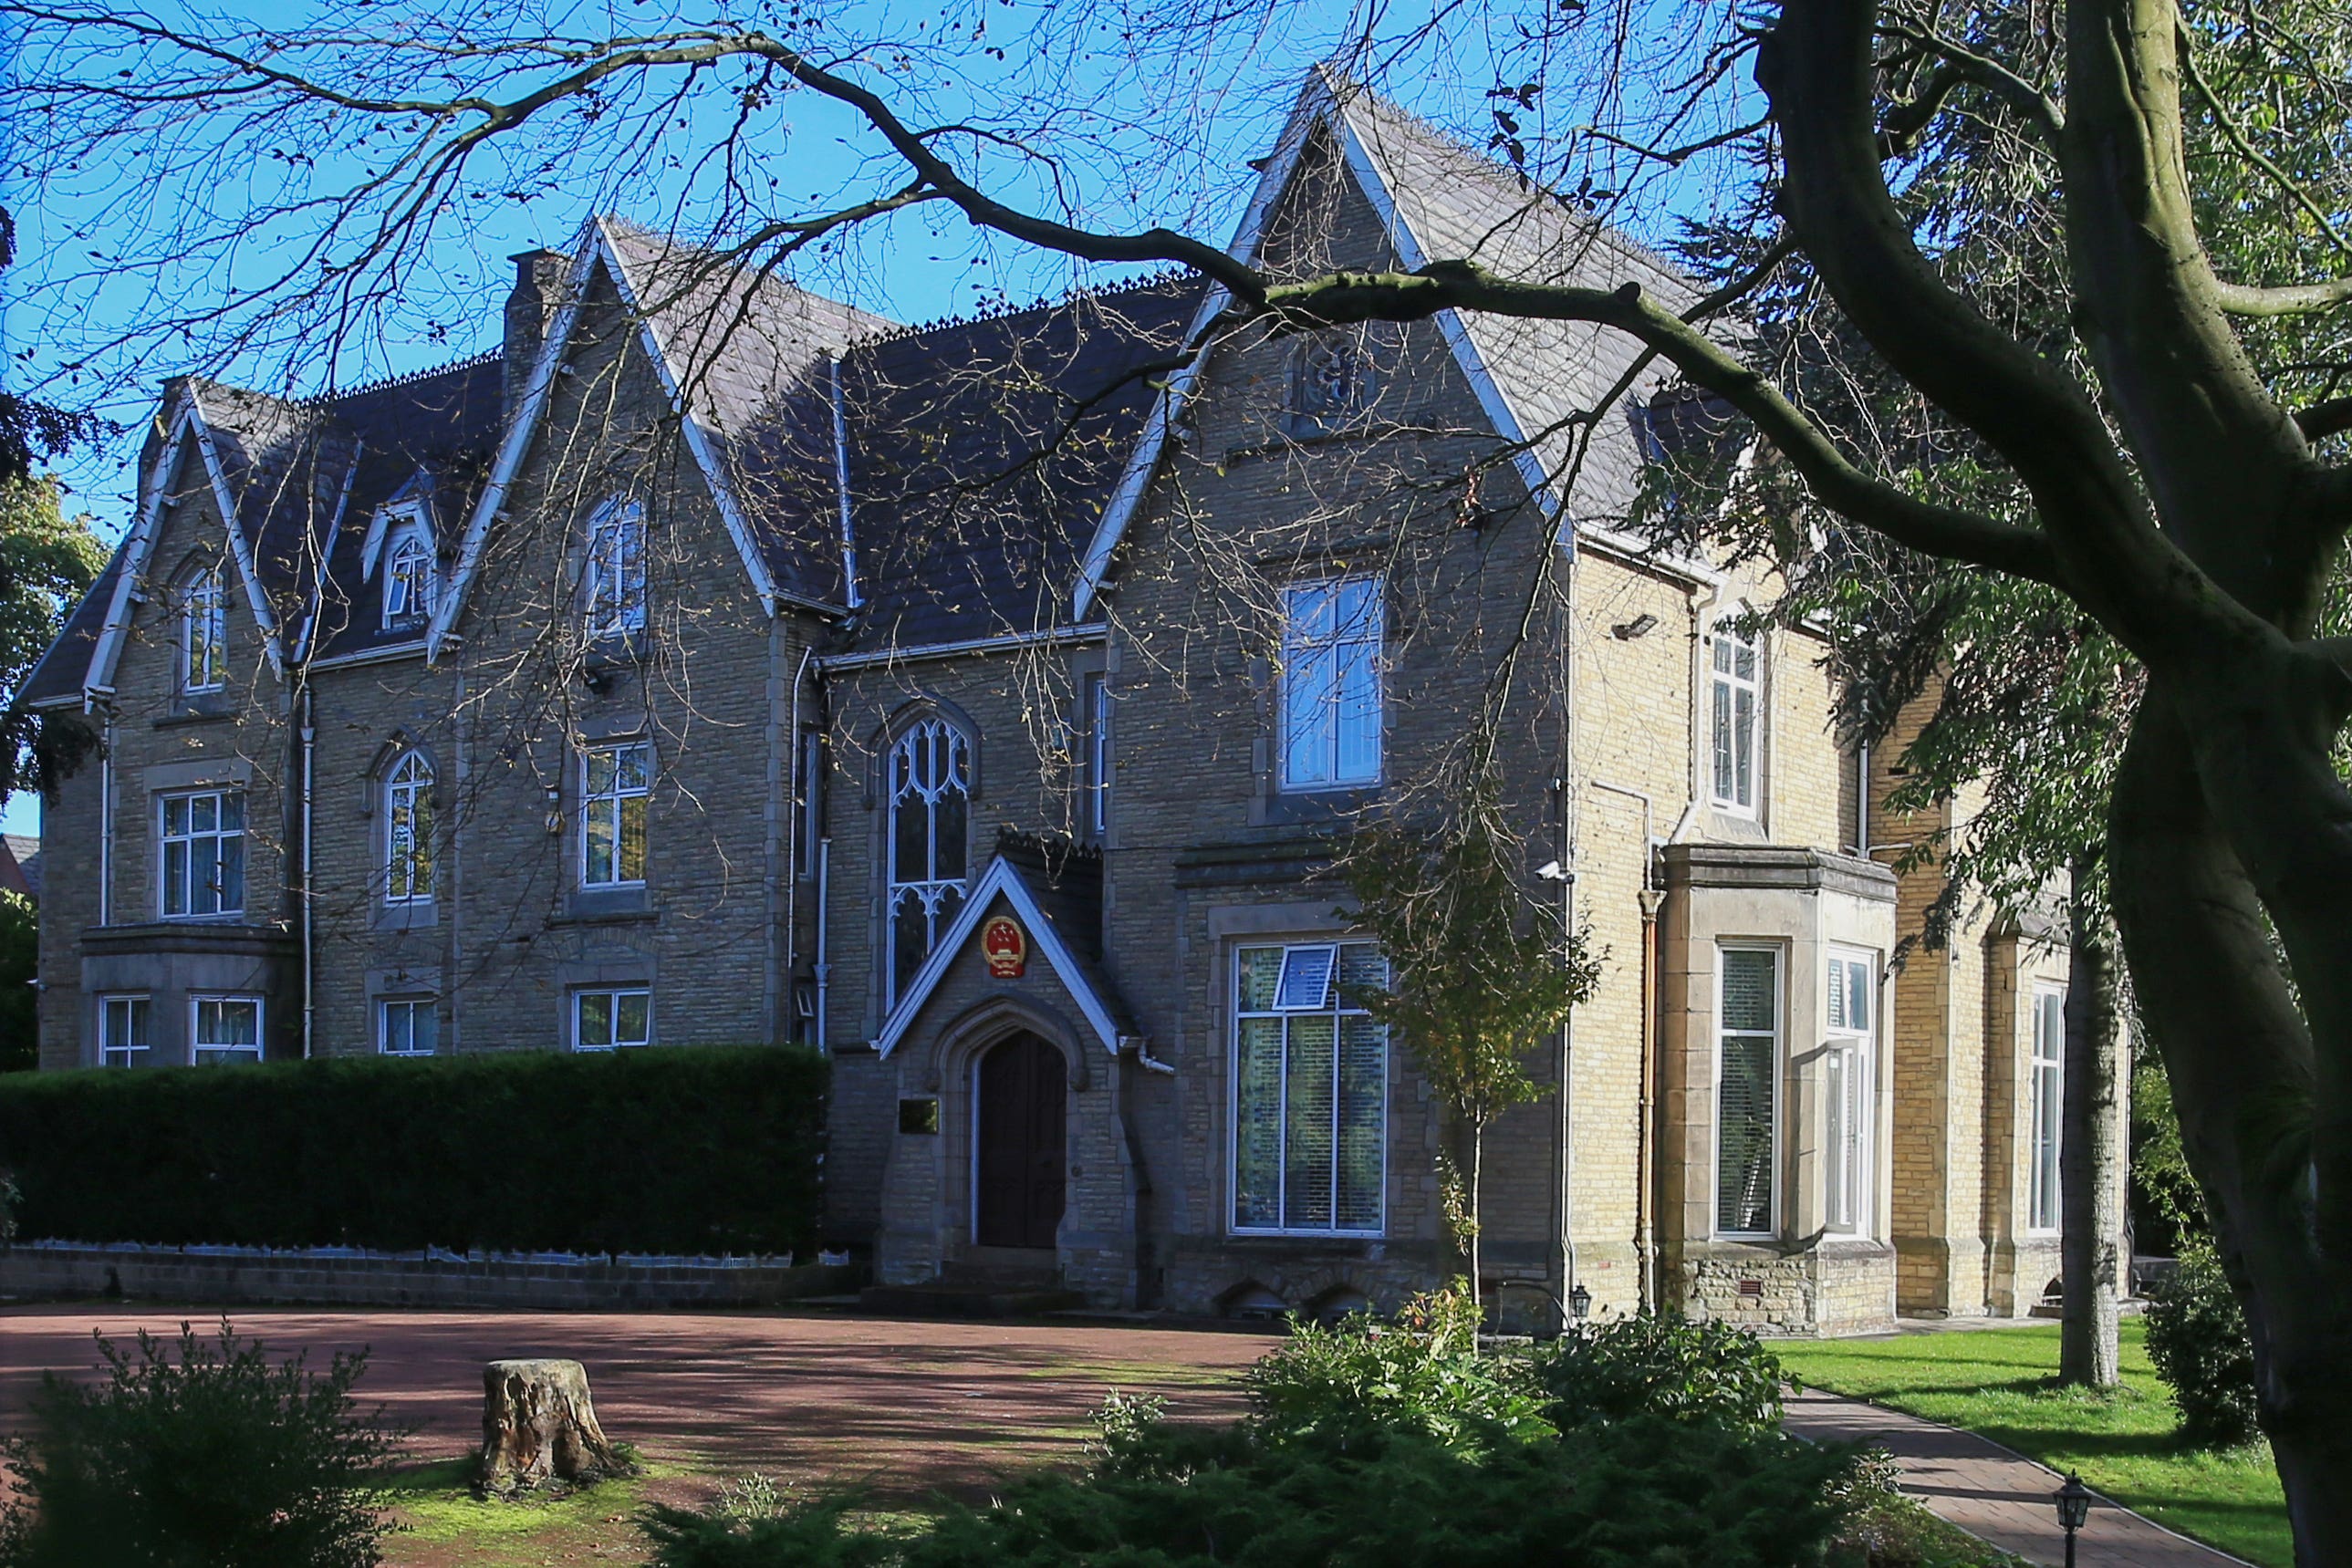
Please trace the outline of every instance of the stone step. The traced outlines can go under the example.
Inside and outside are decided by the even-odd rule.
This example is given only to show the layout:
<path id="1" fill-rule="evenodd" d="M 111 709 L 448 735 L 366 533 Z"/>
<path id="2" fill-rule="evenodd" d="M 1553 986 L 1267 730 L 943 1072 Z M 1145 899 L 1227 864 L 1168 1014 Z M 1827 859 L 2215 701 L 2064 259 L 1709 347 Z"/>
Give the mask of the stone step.
<path id="1" fill-rule="evenodd" d="M 860 1309 L 879 1313 L 927 1316 L 981 1317 L 1032 1316 L 1079 1306 L 1084 1299 L 1077 1293 L 1051 1285 L 1008 1286 L 965 1281 L 939 1280 L 918 1284 L 870 1286 L 859 1292 Z"/>

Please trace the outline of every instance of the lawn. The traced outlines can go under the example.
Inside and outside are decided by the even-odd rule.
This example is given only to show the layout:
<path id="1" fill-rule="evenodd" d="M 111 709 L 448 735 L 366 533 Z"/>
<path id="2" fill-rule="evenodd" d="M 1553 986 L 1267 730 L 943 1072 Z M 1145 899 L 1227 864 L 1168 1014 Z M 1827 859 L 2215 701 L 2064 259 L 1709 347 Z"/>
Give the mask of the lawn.
<path id="1" fill-rule="evenodd" d="M 2146 1354 L 2143 1325 L 2128 1319 L 2122 1329 L 2123 1386 L 2105 1396 L 2054 1387 L 2060 1333 L 2056 1324 L 1905 1335 L 1895 1338 L 1792 1343 L 1774 1347 L 1790 1375 L 1810 1385 L 1858 1397 L 1979 1434 L 2061 1470 L 2074 1470 L 2099 1491 L 2168 1526 L 2261 1564 L 2291 1568 L 2294 1556 L 2281 1489 L 2265 1446 L 2213 1453 L 2183 1448 L 2173 1437 L 2174 1414 Z"/>

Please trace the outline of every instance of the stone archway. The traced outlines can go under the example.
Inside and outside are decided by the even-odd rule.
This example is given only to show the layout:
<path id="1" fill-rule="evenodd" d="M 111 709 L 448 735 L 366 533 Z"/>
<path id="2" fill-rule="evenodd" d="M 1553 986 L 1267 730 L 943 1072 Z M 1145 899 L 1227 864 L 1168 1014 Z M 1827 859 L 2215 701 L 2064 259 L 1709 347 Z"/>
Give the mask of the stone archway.
<path id="1" fill-rule="evenodd" d="M 1063 1051 L 1034 1032 L 1024 1030 L 1010 1035 L 979 1056 L 973 1067 L 973 1240 L 979 1246 L 1037 1249 L 1055 1249 L 1066 1198 L 1068 1069 Z"/>

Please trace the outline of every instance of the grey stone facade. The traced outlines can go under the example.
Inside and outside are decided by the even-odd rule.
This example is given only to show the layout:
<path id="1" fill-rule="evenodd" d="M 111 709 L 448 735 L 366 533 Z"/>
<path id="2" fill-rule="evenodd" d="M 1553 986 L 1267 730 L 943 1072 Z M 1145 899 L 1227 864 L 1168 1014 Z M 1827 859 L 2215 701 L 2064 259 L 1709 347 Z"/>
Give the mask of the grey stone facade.
<path id="1" fill-rule="evenodd" d="M 1236 334 L 1158 392 L 1202 292 L 1167 280 L 981 320 L 908 331 L 600 220 L 572 252 L 520 256 L 502 355 L 310 404 L 192 383 L 173 389 L 150 446 L 140 526 L 35 677 L 33 700 L 103 743 L 47 805 L 42 1062 L 98 1065 L 110 998 L 146 1001 L 145 1066 L 184 1062 L 197 998 L 257 998 L 270 1057 L 373 1053 L 396 1037 L 447 1051 L 806 1040 L 832 1055 L 827 1237 L 870 1254 L 878 1279 L 1050 1281 L 1098 1304 L 1207 1312 L 1391 1304 L 1454 1269 L 1436 1167 L 1451 1134 L 1401 1040 L 1376 1045 L 1315 965 L 1349 933 L 1330 859 L 1361 815 L 1426 810 L 1483 735 L 1533 897 L 1557 901 L 1607 955 L 1600 993 L 1527 1061 L 1543 1092 L 1488 1134 L 1484 1281 L 1507 1322 L 1542 1325 L 1578 1284 L 1608 1313 L 1669 1306 L 1785 1333 L 1885 1325 L 1931 1248 L 1987 1259 L 1974 1310 L 2021 1312 L 2042 1256 L 2009 1235 L 1907 1234 L 1902 1176 L 1921 1114 L 1986 1154 L 1968 1173 L 2013 1208 L 2032 1032 L 2022 992 L 2059 973 L 2047 946 L 2008 950 L 2008 1010 L 1937 1012 L 1941 1057 L 1999 1064 L 2006 1098 L 1920 1109 L 1895 1065 L 1916 982 L 1887 968 L 1926 895 L 1872 860 L 1865 780 L 1827 728 L 1832 695 L 1808 632 L 1772 629 L 1758 645 L 1744 802 L 1713 800 L 1712 652 L 1730 620 L 1776 591 L 1759 573 L 1643 550 L 1620 533 L 1643 464 L 1634 418 L 1612 410 L 1569 483 L 1553 422 L 1631 363 L 1622 342 L 1525 324 L 1417 322 L 1338 345 Z M 1430 245 L 1502 247 L 1494 266 L 1685 290 L 1654 256 L 1520 198 L 1513 180 L 1382 106 L 1308 94 L 1242 242 L 1276 272 L 1397 266 Z M 1377 768 L 1336 788 L 1285 783 L 1286 593 L 1335 580 L 1379 583 Z M 1715 1209 L 1721 953 L 1773 952 L 1771 1234 L 1719 1234 Z M 243 800 L 245 898 L 232 913 L 167 915 L 156 889 L 163 801 L 201 789 Z M 185 580 L 222 565 L 228 675 L 217 691 L 184 694 Z M 1867 1032 L 1828 1040 L 1822 966 L 1834 950 L 1877 977 Z M 956 747 L 950 804 L 908 816 L 912 736 Z M 988 1076 L 1013 1042 L 1043 1042 L 1059 1075 L 1059 1107 Z M 1296 965 L 1325 1003 L 1247 1008 L 1244 967 Z M 413 534 L 432 559 L 430 610 L 392 613 L 394 553 Z M 1281 1040 L 1279 1120 L 1241 1066 L 1244 1037 Z M 1833 1121 L 1863 1198 L 1842 1229 L 1827 1217 Z M 1004 1181 L 1059 1218 L 1006 1246 Z M 1858 1051 L 1868 1094 L 1833 1109 L 1824 1061 Z M 893 958 L 909 898 L 940 901 L 927 935 Z M 1014 1112 L 1059 1142 L 1005 1152 Z M 1314 1051 L 1355 1051 L 1319 1089 Z M 1269 1124 L 1280 1157 L 1244 1168 Z"/>

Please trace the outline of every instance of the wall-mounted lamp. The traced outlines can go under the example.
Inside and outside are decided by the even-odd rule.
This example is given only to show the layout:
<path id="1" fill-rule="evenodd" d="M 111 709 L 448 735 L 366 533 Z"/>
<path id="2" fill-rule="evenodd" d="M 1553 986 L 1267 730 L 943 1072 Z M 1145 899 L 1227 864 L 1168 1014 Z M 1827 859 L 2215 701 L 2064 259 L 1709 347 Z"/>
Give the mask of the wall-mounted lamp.
<path id="1" fill-rule="evenodd" d="M 1644 636 L 1659 624 L 1658 618 L 1653 614 L 1643 613 L 1630 622 L 1617 624 L 1612 627 L 1612 635 L 1622 641 L 1630 641 Z"/>

